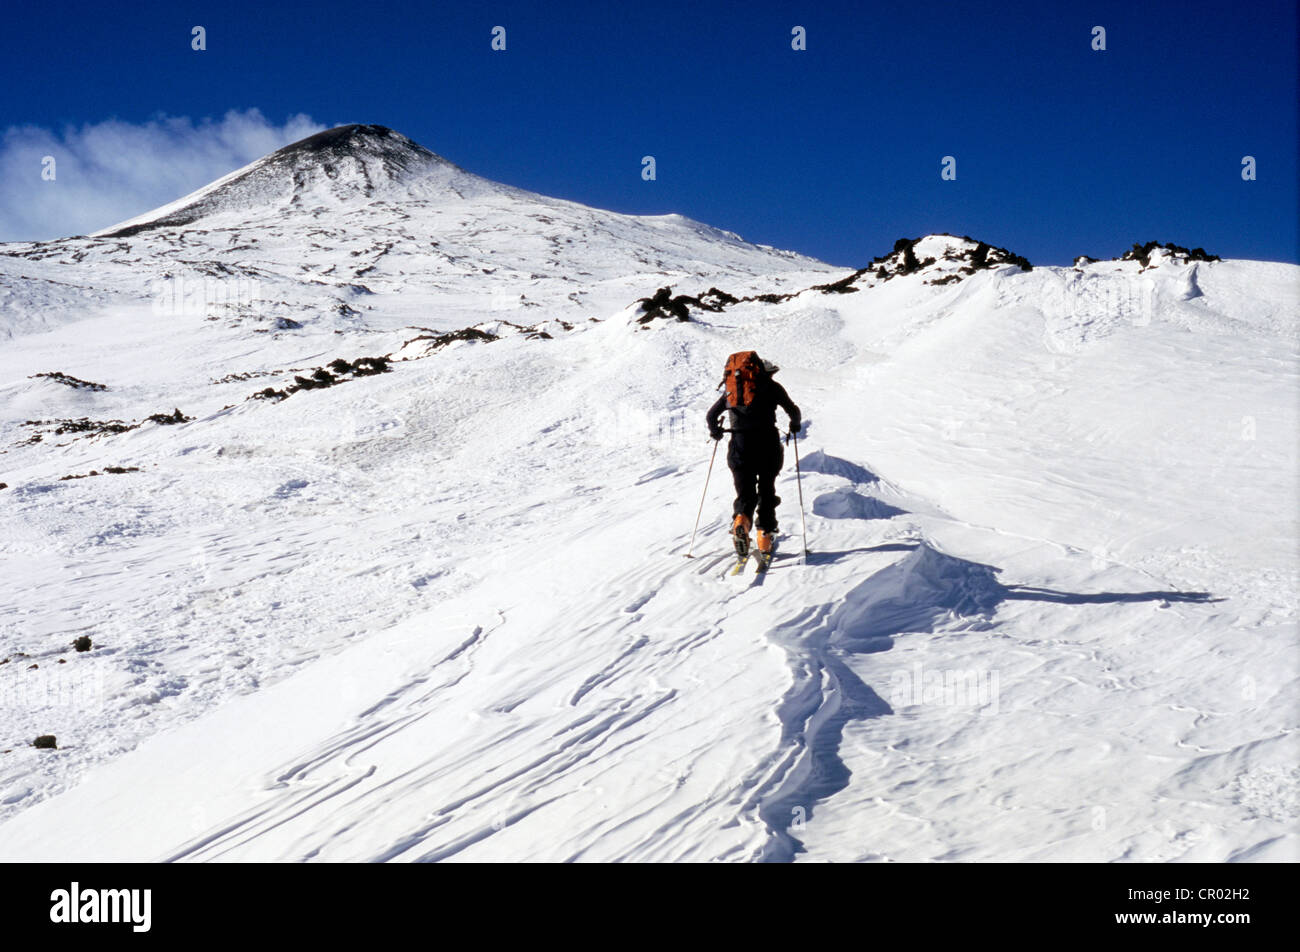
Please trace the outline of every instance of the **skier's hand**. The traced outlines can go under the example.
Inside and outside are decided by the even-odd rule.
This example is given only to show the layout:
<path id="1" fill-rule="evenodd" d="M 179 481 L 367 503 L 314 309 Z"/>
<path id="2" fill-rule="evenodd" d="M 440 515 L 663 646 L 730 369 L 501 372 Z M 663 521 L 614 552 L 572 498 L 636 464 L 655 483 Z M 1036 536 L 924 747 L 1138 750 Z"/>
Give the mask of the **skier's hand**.
<path id="1" fill-rule="evenodd" d="M 788 433 L 791 436 L 797 436 L 802 428 L 802 424 L 800 420 L 791 421 Z"/>
<path id="2" fill-rule="evenodd" d="M 722 439 L 724 432 L 721 427 L 711 427 L 709 431 L 710 436 L 713 440 L 717 441 Z"/>

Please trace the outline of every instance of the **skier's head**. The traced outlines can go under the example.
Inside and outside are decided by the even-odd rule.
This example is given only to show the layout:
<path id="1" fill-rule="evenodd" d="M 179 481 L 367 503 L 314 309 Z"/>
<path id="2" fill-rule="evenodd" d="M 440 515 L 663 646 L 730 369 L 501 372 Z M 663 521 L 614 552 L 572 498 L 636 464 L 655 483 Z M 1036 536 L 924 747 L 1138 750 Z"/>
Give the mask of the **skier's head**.
<path id="1" fill-rule="evenodd" d="M 774 374 L 780 369 L 776 364 L 769 360 L 764 359 L 762 362 L 763 367 L 769 376 Z"/>

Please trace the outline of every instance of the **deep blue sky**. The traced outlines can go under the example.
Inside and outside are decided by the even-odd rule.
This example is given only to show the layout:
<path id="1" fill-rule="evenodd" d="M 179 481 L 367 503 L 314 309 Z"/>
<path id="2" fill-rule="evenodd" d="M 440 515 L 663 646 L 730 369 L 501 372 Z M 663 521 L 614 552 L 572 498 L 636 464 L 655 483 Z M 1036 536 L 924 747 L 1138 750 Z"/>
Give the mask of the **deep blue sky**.
<path id="1" fill-rule="evenodd" d="M 161 113 L 199 118 L 255 106 L 277 124 L 301 111 L 326 124 L 367 121 L 391 126 L 473 172 L 510 184 L 616 211 L 657 214 L 676 211 L 761 241 L 853 267 L 889 250 L 895 238 L 937 231 L 971 234 L 1048 264 L 1068 263 L 1074 255 L 1115 256 L 1136 240 L 1172 240 L 1231 257 L 1300 261 L 1297 249 L 1297 33 L 1295 0 L 1253 0 L 1249 3 L 824 3 L 706 2 L 592 3 L 318 0 L 308 3 L 62 0 L 58 3 L 7 3 L 0 46 L 0 127 L 29 123 L 51 128 L 115 118 L 139 123 Z M 208 30 L 208 51 L 190 51 L 190 28 L 199 23 Z M 790 30 L 796 23 L 807 28 L 808 51 L 791 51 Z M 507 27 L 508 51 L 490 51 L 490 29 Z M 940 181 L 940 158 L 957 157 L 957 181 Z M 1258 181 L 1241 181 L 1241 157 L 1258 159 Z M 1091 27 L 1107 27 L 1107 51 L 1090 50 Z M 656 156 L 658 180 L 642 182 L 640 158 Z"/>

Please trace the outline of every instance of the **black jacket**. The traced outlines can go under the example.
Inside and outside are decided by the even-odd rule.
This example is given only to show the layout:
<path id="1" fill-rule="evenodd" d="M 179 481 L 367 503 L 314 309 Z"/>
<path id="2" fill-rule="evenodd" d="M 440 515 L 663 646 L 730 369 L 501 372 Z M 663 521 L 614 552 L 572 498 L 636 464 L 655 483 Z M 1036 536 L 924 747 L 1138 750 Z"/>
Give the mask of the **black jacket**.
<path id="1" fill-rule="evenodd" d="M 733 431 L 750 432 L 776 428 L 776 409 L 779 405 L 789 416 L 791 429 L 797 431 L 801 424 L 801 414 L 799 408 L 793 403 L 782 385 L 769 377 L 758 382 L 757 391 L 749 407 L 729 409 L 730 427 Z M 727 409 L 725 392 L 708 411 L 706 421 L 711 431 L 718 427 L 722 412 Z"/>

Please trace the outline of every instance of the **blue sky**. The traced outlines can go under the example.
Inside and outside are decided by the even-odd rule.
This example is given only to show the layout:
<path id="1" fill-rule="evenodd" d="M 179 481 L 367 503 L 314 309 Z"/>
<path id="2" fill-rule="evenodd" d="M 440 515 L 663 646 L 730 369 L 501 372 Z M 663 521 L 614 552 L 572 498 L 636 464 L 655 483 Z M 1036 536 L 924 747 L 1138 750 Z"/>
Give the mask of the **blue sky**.
<path id="1" fill-rule="evenodd" d="M 114 120 L 126 125 L 187 116 L 195 129 L 232 111 L 255 109 L 278 129 L 298 114 L 324 125 L 366 121 L 390 126 L 475 173 L 536 191 L 630 213 L 679 212 L 757 240 L 853 267 L 889 250 L 895 238 L 937 231 L 971 234 L 1045 264 L 1068 263 L 1074 255 L 1115 256 L 1136 240 L 1167 239 L 1233 257 L 1297 261 L 1296 7 L 1294 0 L 1223 3 L 675 3 L 464 3 L 316 0 L 310 4 L 141 0 L 126 4 L 65 0 L 57 4 L 7 4 L 0 46 L 0 126 L 13 163 L 31 167 L 25 143 L 43 129 L 58 143 L 74 129 Z M 92 182 L 97 194 L 146 203 L 137 213 L 207 182 L 211 169 L 144 147 L 127 162 L 150 182 L 139 198 L 100 166 Z M 10 226 L 71 234 L 58 208 L 6 164 Z M 59 187 L 74 188 L 80 167 L 60 165 Z M 193 25 L 207 28 L 207 51 L 189 48 Z M 490 30 L 506 26 L 507 51 L 492 52 Z M 643 155 L 656 156 L 657 181 L 641 180 Z M 807 28 L 807 51 L 790 49 L 794 25 Z M 1107 29 L 1107 51 L 1089 48 L 1094 25 Z M 1240 178 L 1245 154 L 1257 158 L 1258 180 Z M 944 155 L 956 157 L 956 181 L 940 180 Z M 183 128 L 171 146 L 185 148 Z"/>

